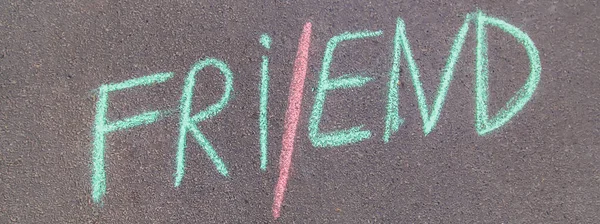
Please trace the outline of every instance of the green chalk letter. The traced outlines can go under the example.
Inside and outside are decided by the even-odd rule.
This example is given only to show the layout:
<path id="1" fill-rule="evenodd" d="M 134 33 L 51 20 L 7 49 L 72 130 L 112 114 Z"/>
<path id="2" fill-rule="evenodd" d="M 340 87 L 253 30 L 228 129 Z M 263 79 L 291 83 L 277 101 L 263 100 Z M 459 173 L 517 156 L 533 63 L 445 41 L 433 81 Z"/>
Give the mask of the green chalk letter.
<path id="1" fill-rule="evenodd" d="M 389 138 L 393 133 L 397 132 L 399 127 L 404 121 L 399 115 L 398 109 L 399 99 L 398 94 L 399 74 L 400 70 L 399 68 L 400 64 L 401 50 L 401 40 L 400 38 L 402 34 L 400 32 L 401 30 L 397 28 L 395 32 L 393 47 L 393 51 L 392 66 L 389 76 L 388 89 L 388 102 L 386 107 L 387 111 L 385 122 L 385 129 L 383 139 L 385 143 L 389 142 Z"/>
<path id="2" fill-rule="evenodd" d="M 187 132 L 191 132 L 192 135 L 200 145 L 216 167 L 217 171 L 224 176 L 228 176 L 228 171 L 225 164 L 218 155 L 207 138 L 203 135 L 197 125 L 198 122 L 203 121 L 212 117 L 219 113 L 227 104 L 233 89 L 233 74 L 224 61 L 212 58 L 208 58 L 197 62 L 192 66 L 185 81 L 182 96 L 180 100 L 180 127 L 176 158 L 175 188 L 180 185 L 185 172 L 185 153 Z M 192 116 L 191 115 L 193 90 L 196 82 L 195 75 L 207 66 L 212 66 L 218 69 L 225 77 L 225 89 L 224 93 L 219 101 L 200 112 Z"/>
<path id="3" fill-rule="evenodd" d="M 94 136 L 92 155 L 92 198 L 95 203 L 99 203 L 106 191 L 106 180 L 104 155 L 106 135 L 110 132 L 126 129 L 141 125 L 146 125 L 154 122 L 159 119 L 161 111 L 149 111 L 136 116 L 130 117 L 119 121 L 109 122 L 107 118 L 109 92 L 132 88 L 138 86 L 146 86 L 164 82 L 173 76 L 173 73 L 161 73 L 152 75 L 128 80 L 120 83 L 106 84 L 99 86 L 98 99 L 96 106 L 96 110 L 95 121 L 93 131 L 93 138 Z"/>
<path id="4" fill-rule="evenodd" d="M 426 135 L 434 129 L 438 120 L 453 76 L 454 68 L 457 62 L 469 28 L 469 23 L 471 19 L 470 13 L 465 19 L 454 40 L 450 50 L 450 54 L 441 75 L 438 91 L 433 103 L 432 108 L 428 108 L 427 101 L 419 75 L 419 69 L 413 57 L 409 42 L 406 35 L 405 24 L 401 18 L 397 19 L 395 46 L 399 41 L 402 51 L 405 51 L 405 57 L 407 61 L 409 73 L 410 71 L 418 102 L 418 105 L 423 122 L 424 135 Z M 391 125 L 386 125 L 386 133 L 388 132 L 387 127 L 388 127 L 392 130 L 397 130 L 396 126 L 399 122 L 394 117 L 396 115 L 389 115 L 391 106 L 388 106 L 388 116 L 393 117 L 387 119 L 392 121 L 385 123 Z M 399 52 L 393 56 L 400 58 Z M 391 110 L 392 113 L 397 113 L 396 110 Z M 400 49 L 395 47 L 395 51 L 399 51 Z M 384 142 L 386 139 L 386 135 L 384 135 Z"/>
<path id="5" fill-rule="evenodd" d="M 261 71 L 260 94 L 259 117 L 260 139 L 260 150 L 261 154 L 260 161 L 260 169 L 264 171 L 266 169 L 268 158 L 268 127 L 267 110 L 268 100 L 269 80 L 268 69 L 269 61 L 269 57 L 263 54 L 262 58 Z M 266 49 L 270 49 L 271 38 L 267 34 L 261 34 L 260 42 Z"/>
<path id="6" fill-rule="evenodd" d="M 348 88 L 359 87 L 365 84 L 373 78 L 347 74 L 333 79 L 329 79 L 330 67 L 335 49 L 340 42 L 344 41 L 374 37 L 381 35 L 383 31 L 362 31 L 352 33 L 346 32 L 332 38 L 328 41 L 323 60 L 322 68 L 319 79 L 315 101 L 309 122 L 309 137 L 314 147 L 331 147 L 355 143 L 371 137 L 371 132 L 368 130 L 361 130 L 363 126 L 358 126 L 343 130 L 325 133 L 319 132 L 319 126 L 322 114 L 327 91 L 337 89 L 344 89 Z"/>
<path id="7" fill-rule="evenodd" d="M 541 69 L 541 65 L 538 51 L 533 42 L 528 35 L 514 26 L 496 18 L 490 17 L 481 12 L 477 12 L 477 36 L 476 59 L 476 112 L 475 116 L 476 124 L 476 129 L 479 135 L 484 135 L 502 126 L 507 122 L 518 112 L 522 109 L 532 96 L 540 79 Z M 488 66 L 486 25 L 494 26 L 513 36 L 524 46 L 530 61 L 530 73 L 528 78 L 522 88 L 518 90 L 514 96 L 507 102 L 506 106 L 499 110 L 496 116 L 491 119 L 488 116 Z"/>

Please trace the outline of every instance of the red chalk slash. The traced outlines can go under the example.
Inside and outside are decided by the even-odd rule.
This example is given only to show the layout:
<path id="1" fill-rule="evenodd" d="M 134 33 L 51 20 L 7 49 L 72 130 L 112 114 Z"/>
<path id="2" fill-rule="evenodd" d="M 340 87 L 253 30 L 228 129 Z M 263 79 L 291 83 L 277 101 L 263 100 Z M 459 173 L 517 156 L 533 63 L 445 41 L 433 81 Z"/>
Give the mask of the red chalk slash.
<path id="1" fill-rule="evenodd" d="M 280 211 L 286 189 L 289 176 L 289 171 L 292 164 L 292 158 L 294 143 L 298 121 L 300 116 L 303 91 L 308 63 L 308 50 L 310 45 L 311 23 L 307 22 L 304 26 L 299 42 L 298 49 L 294 66 L 294 71 L 290 87 L 288 102 L 288 106 L 285 117 L 286 115 L 282 145 L 282 150 L 280 156 L 279 167 L 280 171 L 278 181 L 274 191 L 274 202 L 272 208 L 273 217 L 276 219 L 280 216 Z"/>

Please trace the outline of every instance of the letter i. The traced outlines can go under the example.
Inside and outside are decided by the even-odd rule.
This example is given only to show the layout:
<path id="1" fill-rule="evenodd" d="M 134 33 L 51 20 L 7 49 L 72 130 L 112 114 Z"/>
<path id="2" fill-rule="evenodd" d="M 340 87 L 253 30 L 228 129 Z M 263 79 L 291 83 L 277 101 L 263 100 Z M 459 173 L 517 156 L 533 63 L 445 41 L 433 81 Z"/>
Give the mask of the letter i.
<path id="1" fill-rule="evenodd" d="M 268 158 L 268 126 L 267 111 L 268 97 L 269 83 L 268 68 L 269 60 L 268 56 L 264 55 L 262 57 L 261 71 L 260 94 L 259 122 L 260 134 L 260 169 L 264 171 L 266 169 Z M 260 42 L 265 49 L 270 50 L 271 39 L 267 33 L 261 35 Z"/>

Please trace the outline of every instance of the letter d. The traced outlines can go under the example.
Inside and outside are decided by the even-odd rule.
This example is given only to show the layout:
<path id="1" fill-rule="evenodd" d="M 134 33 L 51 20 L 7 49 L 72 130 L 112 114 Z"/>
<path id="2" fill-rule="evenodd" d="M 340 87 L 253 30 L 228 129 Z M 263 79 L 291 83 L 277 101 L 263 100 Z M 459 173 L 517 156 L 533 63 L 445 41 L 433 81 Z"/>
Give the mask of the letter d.
<path id="1" fill-rule="evenodd" d="M 540 80 L 541 69 L 541 65 L 538 51 L 530 37 L 527 34 L 516 27 L 502 20 L 496 18 L 490 17 L 479 11 L 476 16 L 477 34 L 476 59 L 476 92 L 475 107 L 476 105 L 475 123 L 476 129 L 479 135 L 484 135 L 502 126 L 510 120 L 514 115 L 520 111 L 531 98 Z M 491 120 L 488 116 L 488 66 L 486 25 L 494 26 L 511 35 L 516 38 L 518 42 L 524 46 L 530 61 L 530 73 L 525 83 L 496 115 Z"/>

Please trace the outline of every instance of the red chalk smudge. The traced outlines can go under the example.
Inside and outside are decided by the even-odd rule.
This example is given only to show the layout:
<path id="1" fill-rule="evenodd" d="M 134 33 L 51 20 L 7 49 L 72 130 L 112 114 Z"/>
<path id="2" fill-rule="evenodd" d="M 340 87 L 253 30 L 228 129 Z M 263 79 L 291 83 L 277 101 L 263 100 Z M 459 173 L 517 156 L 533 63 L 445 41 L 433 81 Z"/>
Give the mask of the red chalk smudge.
<path id="1" fill-rule="evenodd" d="M 285 117 L 286 115 L 282 145 L 282 149 L 280 157 L 279 166 L 280 171 L 278 181 L 274 191 L 274 202 L 272 208 L 273 217 L 276 219 L 280 216 L 280 211 L 284 196 L 289 176 L 289 172 L 292 162 L 293 149 L 297 126 L 301 110 L 302 97 L 308 63 L 308 50 L 310 45 L 311 23 L 307 22 L 304 26 L 300 39 L 294 67 L 294 71 L 290 87 L 288 102 L 288 106 Z"/>

